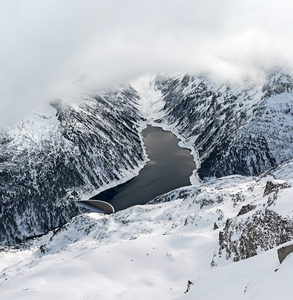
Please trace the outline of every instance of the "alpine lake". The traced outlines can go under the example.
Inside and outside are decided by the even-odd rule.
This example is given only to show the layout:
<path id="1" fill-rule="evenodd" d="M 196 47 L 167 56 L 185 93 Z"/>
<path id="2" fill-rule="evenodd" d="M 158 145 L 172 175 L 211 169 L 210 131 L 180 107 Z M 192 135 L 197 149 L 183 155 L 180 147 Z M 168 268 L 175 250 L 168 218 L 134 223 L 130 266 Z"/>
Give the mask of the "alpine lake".
<path id="1" fill-rule="evenodd" d="M 143 140 L 149 160 L 145 166 L 136 177 L 124 183 L 104 191 L 91 198 L 104 201 L 110 203 L 114 208 L 117 211 L 136 205 L 140 205 L 144 204 L 158 196 L 177 188 L 184 186 L 190 185 L 190 177 L 195 168 L 195 164 L 192 156 L 189 150 L 179 147 L 178 140 L 173 133 L 161 129 L 161 128 L 148 125 L 142 132 Z"/>

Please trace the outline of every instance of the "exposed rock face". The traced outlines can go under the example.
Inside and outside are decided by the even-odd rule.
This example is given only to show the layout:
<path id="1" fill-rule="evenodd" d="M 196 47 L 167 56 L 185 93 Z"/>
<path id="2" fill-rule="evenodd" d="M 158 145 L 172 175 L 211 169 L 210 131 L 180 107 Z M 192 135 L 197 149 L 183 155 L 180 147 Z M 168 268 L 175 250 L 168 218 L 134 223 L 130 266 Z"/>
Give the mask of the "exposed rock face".
<path id="1" fill-rule="evenodd" d="M 289 188 L 291 186 L 286 182 L 279 181 L 273 180 L 275 181 L 268 181 L 266 184 L 266 186 L 264 192 L 264 196 L 266 196 L 274 192 L 276 193 L 281 189 Z"/>
<path id="2" fill-rule="evenodd" d="M 247 204 L 247 205 L 242 206 L 240 211 L 239 212 L 237 216 L 243 215 L 249 212 L 250 211 L 254 210 L 256 207 L 256 206 L 251 204 Z"/>
<path id="3" fill-rule="evenodd" d="M 233 219 L 228 219 L 224 228 L 219 234 L 219 256 L 225 255 L 225 259 L 231 259 L 237 261 L 251 257 L 258 254 L 260 251 L 264 251 L 289 241 L 293 239 L 293 221 L 285 218 L 279 215 L 273 211 L 267 208 L 267 209 L 255 211 L 251 216 L 241 219 L 237 218 Z"/>
<path id="4" fill-rule="evenodd" d="M 135 105 L 138 97 L 133 89 L 125 87 L 113 92 L 109 91 L 83 100 L 76 104 L 53 103 L 50 112 L 36 113 L 0 135 L 0 243 L 5 244 L 19 242 L 27 237 L 45 232 L 67 222 L 74 216 L 82 212 L 73 200 L 80 198 L 80 194 L 92 194 L 101 186 L 122 178 L 127 170 L 130 173 L 138 170 L 144 159 L 143 150 L 138 132 L 136 128 L 140 117 Z"/>

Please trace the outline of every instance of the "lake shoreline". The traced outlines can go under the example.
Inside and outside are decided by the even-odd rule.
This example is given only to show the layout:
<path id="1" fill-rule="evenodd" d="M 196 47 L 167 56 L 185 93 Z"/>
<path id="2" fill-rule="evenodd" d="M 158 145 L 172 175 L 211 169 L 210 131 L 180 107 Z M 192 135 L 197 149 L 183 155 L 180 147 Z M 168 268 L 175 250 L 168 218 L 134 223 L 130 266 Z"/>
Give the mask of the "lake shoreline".
<path id="1" fill-rule="evenodd" d="M 104 191 L 91 198 L 108 202 L 118 211 L 138 204 L 144 204 L 156 197 L 177 188 L 191 184 L 190 178 L 195 168 L 195 164 L 193 158 L 189 149 L 182 148 L 178 145 L 180 141 L 173 133 L 156 126 L 147 125 L 142 131 L 143 140 L 147 155 L 149 160 L 136 177 L 133 178 L 126 182 Z"/>

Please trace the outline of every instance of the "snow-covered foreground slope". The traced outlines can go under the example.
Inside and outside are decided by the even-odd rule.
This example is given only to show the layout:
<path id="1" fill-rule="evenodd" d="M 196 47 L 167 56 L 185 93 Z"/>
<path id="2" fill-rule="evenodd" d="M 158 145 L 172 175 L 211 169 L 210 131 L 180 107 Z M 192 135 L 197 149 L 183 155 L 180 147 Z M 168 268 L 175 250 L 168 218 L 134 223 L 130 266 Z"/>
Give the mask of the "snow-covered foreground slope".
<path id="1" fill-rule="evenodd" d="M 220 268 L 210 270 L 206 272 L 201 276 L 192 281 L 193 285 L 190 285 L 190 291 L 184 295 L 178 297 L 177 300 L 189 299 L 214 300 L 218 299 L 233 300 L 251 299 L 251 300 L 274 299 L 292 299 L 293 291 L 291 278 L 293 265 L 293 255 L 289 255 L 284 262 L 280 265 L 277 256 L 277 249 L 273 249 L 249 259 Z"/>
<path id="2" fill-rule="evenodd" d="M 257 177 L 232 176 L 225 178 L 210 180 L 198 186 L 184 187 L 157 198 L 149 205 L 137 206 L 106 216 L 95 213 L 81 215 L 74 218 L 67 224 L 17 249 L 4 249 L 0 254 L 0 295 L 1 299 L 155 299 L 175 299 L 179 297 L 190 299 L 244 299 L 251 296 L 255 299 L 266 299 L 270 289 L 274 288 L 273 293 L 282 295 L 284 299 L 292 299 L 293 290 L 284 291 L 283 288 L 289 289 L 288 276 L 293 262 L 290 256 L 279 267 L 276 246 L 292 239 L 293 228 L 292 224 L 293 204 L 291 200 L 293 193 L 293 162 L 288 162 L 276 169 Z M 287 230 L 276 231 L 267 244 L 268 229 L 265 222 L 259 224 L 251 244 L 251 250 L 256 246 L 256 252 L 246 252 L 246 260 L 234 263 L 238 249 L 241 253 L 241 244 L 228 248 L 231 241 L 227 240 L 224 248 L 221 238 L 227 230 L 227 223 L 240 224 L 229 237 L 236 242 L 245 230 L 245 224 L 253 219 L 255 213 L 259 218 L 269 212 L 278 216 L 276 223 L 271 224 L 271 230 L 286 223 Z M 185 294 L 190 280 L 190 291 Z M 268 289 L 262 293 L 262 288 Z"/>

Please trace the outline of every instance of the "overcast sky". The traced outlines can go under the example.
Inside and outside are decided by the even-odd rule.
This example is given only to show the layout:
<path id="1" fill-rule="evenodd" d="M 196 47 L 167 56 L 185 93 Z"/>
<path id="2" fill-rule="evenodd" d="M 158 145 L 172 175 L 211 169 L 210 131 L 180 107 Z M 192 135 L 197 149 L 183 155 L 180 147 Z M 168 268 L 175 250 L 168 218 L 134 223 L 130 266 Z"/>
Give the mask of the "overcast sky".
<path id="1" fill-rule="evenodd" d="M 236 78 L 252 73 L 255 65 L 273 66 L 279 64 L 289 66 L 293 66 L 293 0 L 279 0 L 220 0 L 103 0 L 15 0 L 0 2 L 0 80 L 0 125 L 17 120 L 42 102 L 57 98 L 78 98 L 77 83 L 82 79 L 85 86 L 92 87 L 124 82 L 146 73 L 163 72 L 184 72 L 195 73 L 201 71 L 207 71 L 219 77 L 228 78 Z"/>

